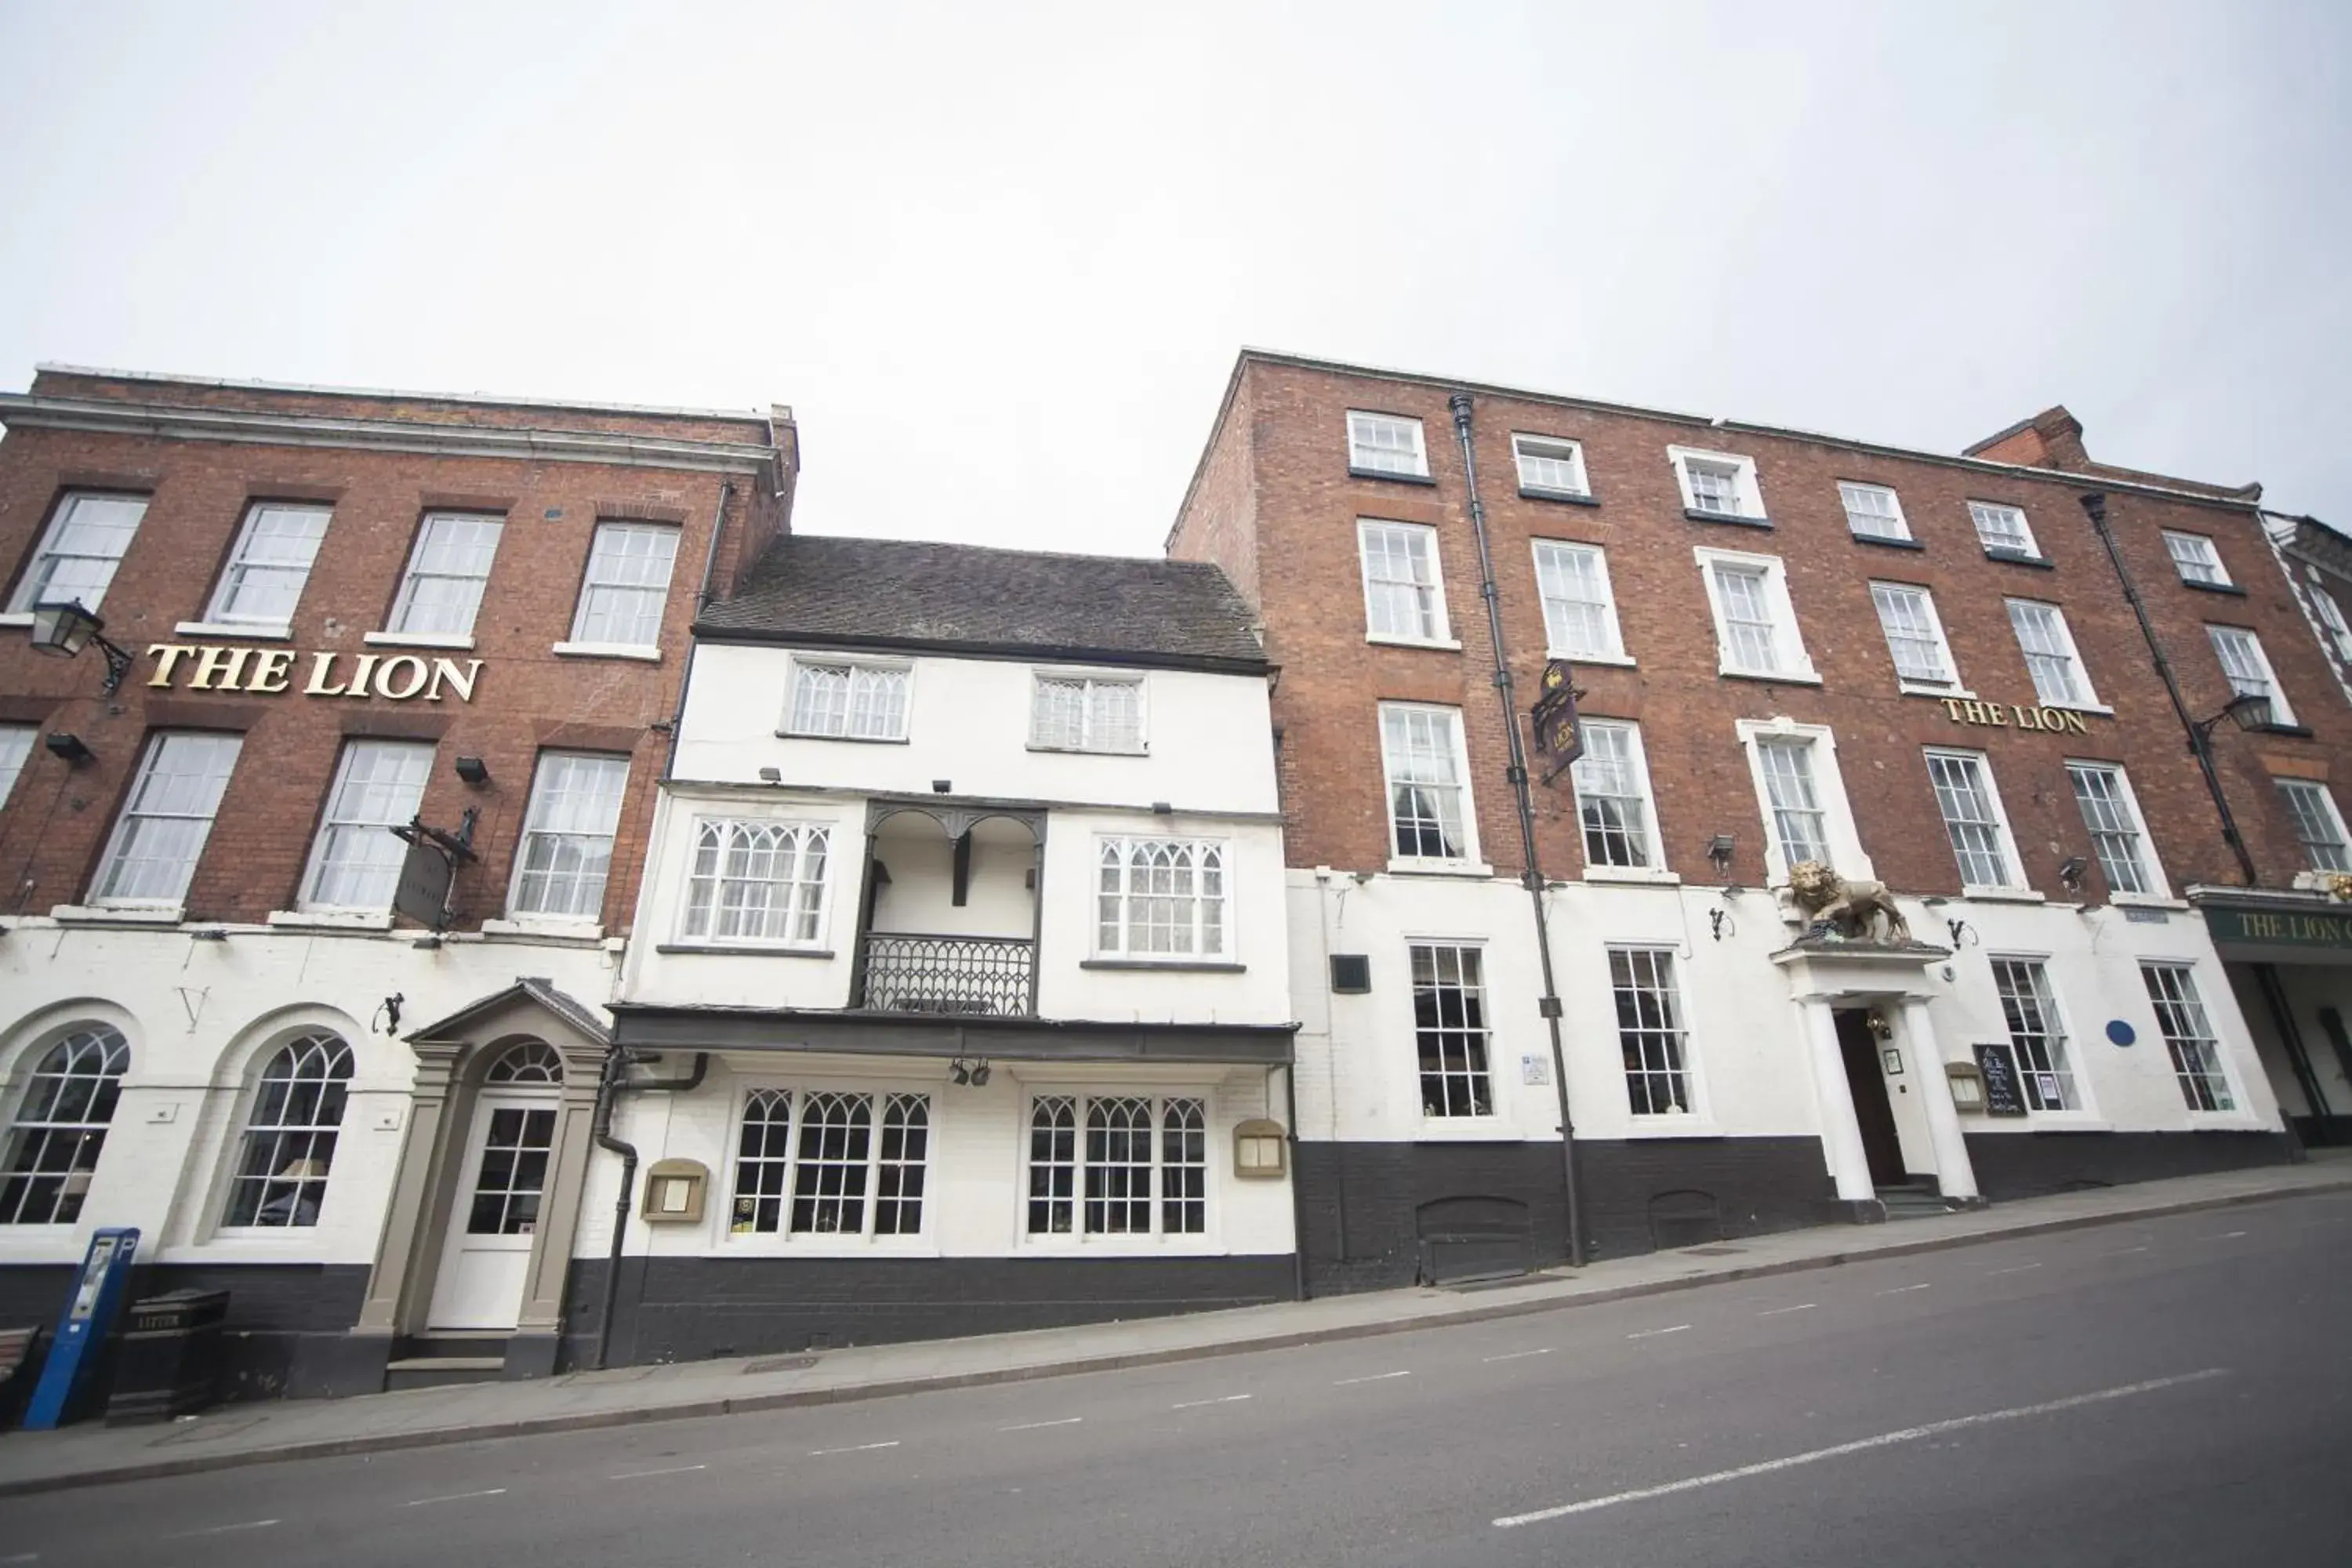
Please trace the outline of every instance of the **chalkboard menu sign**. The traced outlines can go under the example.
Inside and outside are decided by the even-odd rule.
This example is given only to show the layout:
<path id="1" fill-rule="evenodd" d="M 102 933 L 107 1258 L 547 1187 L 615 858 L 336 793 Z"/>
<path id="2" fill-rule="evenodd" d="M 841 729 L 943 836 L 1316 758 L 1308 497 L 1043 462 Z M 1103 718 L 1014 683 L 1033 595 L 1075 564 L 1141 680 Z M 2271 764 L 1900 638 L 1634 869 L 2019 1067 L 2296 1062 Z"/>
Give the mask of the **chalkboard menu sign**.
<path id="1" fill-rule="evenodd" d="M 2014 1047 L 2007 1042 L 1974 1044 L 1973 1048 L 1985 1090 L 1985 1113 L 1989 1116 L 2022 1117 L 2029 1114 Z"/>

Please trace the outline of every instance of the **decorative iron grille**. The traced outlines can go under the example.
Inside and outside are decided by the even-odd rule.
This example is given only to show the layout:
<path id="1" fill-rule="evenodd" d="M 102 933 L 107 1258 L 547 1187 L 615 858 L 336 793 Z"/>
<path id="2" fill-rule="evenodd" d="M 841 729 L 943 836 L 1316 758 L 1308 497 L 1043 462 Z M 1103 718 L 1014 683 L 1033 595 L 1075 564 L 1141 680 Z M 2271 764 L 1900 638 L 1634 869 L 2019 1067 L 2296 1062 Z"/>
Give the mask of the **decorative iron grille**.
<path id="1" fill-rule="evenodd" d="M 869 933 L 863 937 L 864 981 L 861 1005 L 872 1009 L 952 1015 L 1030 1016 L 1034 946 L 1029 940 L 970 936 Z"/>

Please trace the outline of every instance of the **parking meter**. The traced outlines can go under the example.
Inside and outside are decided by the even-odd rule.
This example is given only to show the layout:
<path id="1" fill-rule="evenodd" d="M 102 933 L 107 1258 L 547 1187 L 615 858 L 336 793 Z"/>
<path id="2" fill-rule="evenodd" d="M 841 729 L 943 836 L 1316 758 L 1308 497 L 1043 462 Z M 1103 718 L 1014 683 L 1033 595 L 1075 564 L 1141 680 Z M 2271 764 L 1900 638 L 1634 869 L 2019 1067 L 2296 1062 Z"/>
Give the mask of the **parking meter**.
<path id="1" fill-rule="evenodd" d="M 105 1343 L 123 1307 L 140 1235 L 136 1227 L 105 1227 L 96 1231 L 60 1321 L 22 1425 L 28 1429 L 50 1429 L 79 1416 L 87 1402 L 100 1392 L 94 1385 Z"/>

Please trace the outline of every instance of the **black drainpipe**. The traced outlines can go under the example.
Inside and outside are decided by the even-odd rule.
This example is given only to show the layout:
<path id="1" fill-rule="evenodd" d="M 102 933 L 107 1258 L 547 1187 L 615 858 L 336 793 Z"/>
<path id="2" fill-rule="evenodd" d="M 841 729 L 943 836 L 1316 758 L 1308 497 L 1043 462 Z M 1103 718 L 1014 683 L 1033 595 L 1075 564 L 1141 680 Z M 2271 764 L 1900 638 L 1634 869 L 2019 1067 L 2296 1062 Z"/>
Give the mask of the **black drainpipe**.
<path id="1" fill-rule="evenodd" d="M 611 1130 L 620 1094 L 625 1087 L 646 1092 L 688 1092 L 703 1083 L 709 1060 L 707 1052 L 697 1051 L 689 1072 L 681 1079 L 627 1084 L 625 1078 L 631 1054 L 617 1044 L 608 1049 L 593 1115 L 593 1137 L 599 1147 L 622 1158 L 623 1165 L 614 1208 L 611 1245 L 592 1369 L 604 1370 L 617 1299 L 620 1267 L 639 1154 L 635 1147 L 613 1136 Z"/>
<path id="2" fill-rule="evenodd" d="M 1508 758 L 1507 778 L 1514 790 L 1525 866 L 1522 880 L 1530 896 L 1543 989 L 1538 1010 L 1548 1025 L 1563 1149 L 1563 1178 L 1568 1223 L 1568 1261 L 1580 1268 L 1586 1257 L 1576 1149 L 1560 1024 L 1562 1006 L 1556 987 L 1544 896 L 1545 881 L 1539 867 L 1530 783 L 1507 658 L 1483 506 L 1477 485 L 1472 432 L 1473 398 L 1465 392 L 1457 392 L 1448 400 L 1465 466 L 1469 510 L 1477 549 L 1494 661 L 1493 681 L 1502 708 Z"/>

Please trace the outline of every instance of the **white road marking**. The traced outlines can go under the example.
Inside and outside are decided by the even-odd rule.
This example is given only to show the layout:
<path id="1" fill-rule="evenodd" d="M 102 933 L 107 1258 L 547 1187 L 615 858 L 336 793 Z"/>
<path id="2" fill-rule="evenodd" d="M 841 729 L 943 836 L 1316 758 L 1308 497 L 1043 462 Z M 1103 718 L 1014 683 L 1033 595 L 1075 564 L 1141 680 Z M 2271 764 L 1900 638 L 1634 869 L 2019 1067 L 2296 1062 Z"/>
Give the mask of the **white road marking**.
<path id="1" fill-rule="evenodd" d="M 849 1447 L 811 1451 L 808 1457 L 822 1457 L 895 1448 L 900 1446 L 899 1440 L 889 1440 Z"/>
<path id="2" fill-rule="evenodd" d="M 1759 1312 L 1758 1316 L 1769 1316 L 1782 1315 L 1814 1309 L 1818 1303 L 1809 1302 Z"/>
<path id="3" fill-rule="evenodd" d="M 1953 1418 L 1902 1429 L 1843 1444 L 1655 1486 L 1495 1520 L 1494 1528 L 1508 1529 L 1759 1476 L 1980 1426 L 2052 1414 L 2229 1375 L 2226 1368 L 2210 1368 L 2188 1373 L 2144 1381 L 2036 1404 Z"/>
<path id="4" fill-rule="evenodd" d="M 1552 1353 L 1549 1346 L 1488 1356 L 1481 1359 L 1483 1363 L 1490 1363 Z"/>
<path id="5" fill-rule="evenodd" d="M 2044 1267 L 2040 1261 L 2010 1267 L 1989 1271 L 1989 1277 L 1996 1277 L 2029 1271 Z"/>
<path id="6" fill-rule="evenodd" d="M 705 1462 L 687 1465 L 616 1474 L 607 1479 L 614 1481 L 634 1479 L 642 1479 L 700 1471 L 709 1468 Z"/>
<path id="7" fill-rule="evenodd" d="M 1909 1285 L 1880 1290 L 1876 1294 L 1883 1297 L 1891 1295 L 1922 1290 L 1932 1288 L 1932 1282 L 1921 1282 Z"/>
<path id="8" fill-rule="evenodd" d="M 1332 1386 L 1338 1387 L 1411 1376 L 1411 1370 L 1399 1370 L 1377 1374 L 1372 1374 L 1337 1381 Z"/>
<path id="9" fill-rule="evenodd" d="M 2242 1237 L 2250 1234 L 2247 1230 L 2242 1229 L 2210 1235 L 2202 1238 L 2214 1240 L 2222 1239 L 2230 1239 Z"/>
<path id="10" fill-rule="evenodd" d="M 17 1553 L 0 1557 L 0 1565 L 26 1564 L 38 1562 L 40 1553 L 36 1552 Z"/>
<path id="11" fill-rule="evenodd" d="M 1245 1401 L 1253 1398 L 1251 1394 L 1245 1393 L 1226 1396 L 1176 1404 L 1170 1407 L 1174 1410 L 1181 1410 Z"/>
<path id="12" fill-rule="evenodd" d="M 1661 1336 L 1688 1330 L 1692 1325 L 1686 1323 L 1630 1333 L 1625 1337 L 1629 1340 L 1637 1340 Z"/>
<path id="13" fill-rule="evenodd" d="M 1070 1417 L 1021 1424 L 996 1429 L 1001 1433 L 1017 1432 L 1080 1424 L 1083 1417 Z"/>
<path id="14" fill-rule="evenodd" d="M 164 1540 L 184 1539 L 274 1527 L 281 1521 L 276 1519 L 267 1519 L 184 1531 L 165 1536 Z M 13 1562 L 19 1559 L 8 1559 Z"/>
<path id="15" fill-rule="evenodd" d="M 403 1506 L 411 1507 L 499 1496 L 506 1494 L 507 1489 L 499 1488 L 457 1494 L 449 1494 L 410 1500 Z"/>
<path id="16" fill-rule="evenodd" d="M 2101 1255 L 2106 1257 L 2122 1256 L 2149 1251 L 2149 1245 L 2144 1244 L 2111 1250 Z"/>

